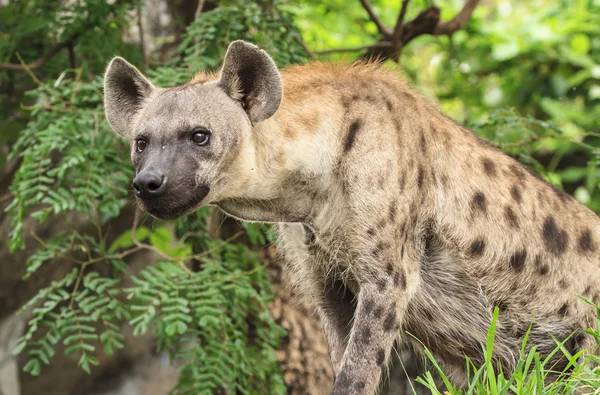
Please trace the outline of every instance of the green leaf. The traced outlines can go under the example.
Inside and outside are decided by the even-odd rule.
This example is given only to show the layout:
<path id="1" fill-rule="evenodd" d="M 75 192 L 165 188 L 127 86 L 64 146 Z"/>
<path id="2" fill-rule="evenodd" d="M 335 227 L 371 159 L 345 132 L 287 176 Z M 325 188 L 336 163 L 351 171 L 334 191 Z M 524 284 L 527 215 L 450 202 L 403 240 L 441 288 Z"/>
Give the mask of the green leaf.
<path id="1" fill-rule="evenodd" d="M 26 347 L 27 343 L 23 341 L 20 341 L 13 350 L 12 353 L 13 355 L 17 355 L 21 353 L 25 347 Z"/>
<path id="2" fill-rule="evenodd" d="M 571 38 L 570 43 L 572 51 L 577 54 L 587 54 L 590 49 L 590 41 L 588 36 L 584 34 L 574 34 Z"/>
<path id="3" fill-rule="evenodd" d="M 511 41 L 507 42 L 494 45 L 492 53 L 493 58 L 498 61 L 505 61 L 513 58 L 518 55 L 520 50 L 519 45 L 516 41 Z"/>
<path id="4" fill-rule="evenodd" d="M 33 376 L 37 376 L 40 374 L 41 370 L 41 364 L 39 360 L 35 358 L 31 359 L 30 359 L 24 367 L 23 369 L 24 371 L 29 373 Z"/>
<path id="5" fill-rule="evenodd" d="M 128 230 L 124 232 L 112 242 L 108 249 L 109 252 L 115 252 L 121 249 L 129 248 L 133 246 L 132 234 L 132 230 Z M 136 240 L 141 242 L 148 238 L 152 232 L 146 227 L 143 226 L 136 229 Z"/>
<path id="6" fill-rule="evenodd" d="M 167 255 L 169 253 L 171 242 L 172 244 L 173 237 L 172 233 L 165 227 L 159 227 L 150 233 L 150 240 L 151 244 L 155 246 L 159 250 Z"/>

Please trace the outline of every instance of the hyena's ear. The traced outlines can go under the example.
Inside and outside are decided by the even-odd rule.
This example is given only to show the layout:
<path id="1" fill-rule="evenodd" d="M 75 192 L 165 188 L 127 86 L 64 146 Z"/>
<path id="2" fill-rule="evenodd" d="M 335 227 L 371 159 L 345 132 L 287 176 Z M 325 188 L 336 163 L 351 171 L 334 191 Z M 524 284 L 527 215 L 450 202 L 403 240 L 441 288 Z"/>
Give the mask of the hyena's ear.
<path id="1" fill-rule="evenodd" d="M 280 106 L 283 93 L 281 77 L 274 62 L 268 54 L 254 45 L 238 39 L 229 45 L 222 67 L 218 84 L 227 94 L 235 100 L 239 100 L 247 113 L 250 120 L 253 125 L 272 116 Z"/>
<path id="2" fill-rule="evenodd" d="M 130 122 L 132 118 L 140 109 L 144 99 L 155 89 L 154 85 L 134 66 L 121 57 L 114 57 L 108 65 L 104 78 L 104 104 L 106 117 L 109 123 L 116 133 L 124 137 L 129 137 L 130 129 Z"/>

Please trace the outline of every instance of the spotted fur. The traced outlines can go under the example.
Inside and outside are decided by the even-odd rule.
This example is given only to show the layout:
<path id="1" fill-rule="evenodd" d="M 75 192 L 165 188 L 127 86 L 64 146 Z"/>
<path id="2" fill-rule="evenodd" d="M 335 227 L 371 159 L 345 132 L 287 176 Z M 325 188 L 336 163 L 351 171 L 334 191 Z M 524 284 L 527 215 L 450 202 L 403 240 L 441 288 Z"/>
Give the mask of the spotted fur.
<path id="1" fill-rule="evenodd" d="M 268 55 L 247 43 L 235 42 L 236 51 L 228 52 L 221 76 L 201 76 L 179 88 L 154 88 L 148 81 L 127 67 L 107 70 L 107 116 L 116 130 L 134 142 L 138 126 L 144 124 L 166 147 L 174 142 L 176 125 L 197 124 L 211 128 L 215 148 L 207 148 L 206 156 L 193 154 L 180 171 L 193 174 L 193 182 L 174 182 L 157 216 L 168 216 L 170 199 L 193 194 L 199 184 L 210 191 L 199 203 L 190 198 L 185 213 L 211 203 L 238 219 L 279 223 L 279 248 L 286 260 L 288 281 L 299 296 L 308 298 L 318 311 L 328 344 L 336 378 L 332 394 L 373 394 L 397 341 L 413 342 L 416 351 L 427 345 L 455 384 L 466 385 L 465 355 L 476 363 L 483 363 L 482 349 L 495 307 L 500 309 L 493 360 L 509 373 L 515 366 L 526 331 L 531 326 L 528 344 L 536 347 L 544 359 L 556 346 L 552 336 L 562 340 L 575 333 L 566 346 L 570 352 L 591 351 L 594 342 L 583 330 L 595 325 L 594 310 L 573 295 L 584 294 L 597 301 L 600 290 L 600 221 L 595 214 L 504 153 L 500 152 L 443 114 L 390 71 L 373 64 L 318 63 L 290 67 L 278 73 L 269 68 Z M 177 96 L 186 99 L 168 108 L 168 116 L 153 110 Z M 137 171 L 148 165 L 132 152 Z M 565 366 L 565 360 L 554 355 L 555 369 Z"/>

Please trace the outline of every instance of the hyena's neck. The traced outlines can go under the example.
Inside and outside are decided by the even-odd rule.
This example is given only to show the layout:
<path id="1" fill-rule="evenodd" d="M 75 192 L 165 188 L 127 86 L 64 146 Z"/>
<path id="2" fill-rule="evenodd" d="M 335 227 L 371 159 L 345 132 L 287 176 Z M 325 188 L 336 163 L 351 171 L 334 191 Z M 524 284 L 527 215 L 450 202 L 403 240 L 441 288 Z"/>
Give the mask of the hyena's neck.
<path id="1" fill-rule="evenodd" d="M 251 136 L 243 143 L 239 163 L 239 177 L 231 197 L 218 205 L 229 214 L 245 220 L 267 222 L 309 222 L 309 218 L 315 211 L 315 201 L 318 195 L 327 193 L 333 180 L 333 170 L 335 166 L 335 127 L 322 110 L 315 112 L 304 106 L 284 101 L 281 107 L 273 117 L 256 125 Z"/>

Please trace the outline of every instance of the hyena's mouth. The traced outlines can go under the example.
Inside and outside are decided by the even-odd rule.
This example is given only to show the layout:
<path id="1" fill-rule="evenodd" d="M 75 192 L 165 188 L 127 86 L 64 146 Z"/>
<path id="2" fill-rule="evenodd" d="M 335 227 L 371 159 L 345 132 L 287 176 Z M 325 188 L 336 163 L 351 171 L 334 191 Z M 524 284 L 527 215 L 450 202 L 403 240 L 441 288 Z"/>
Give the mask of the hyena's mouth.
<path id="1" fill-rule="evenodd" d="M 196 210 L 210 191 L 209 186 L 202 186 L 186 193 L 168 193 L 162 196 L 148 199 L 137 199 L 139 205 L 142 210 L 147 212 L 158 219 L 173 220 L 190 213 Z"/>

